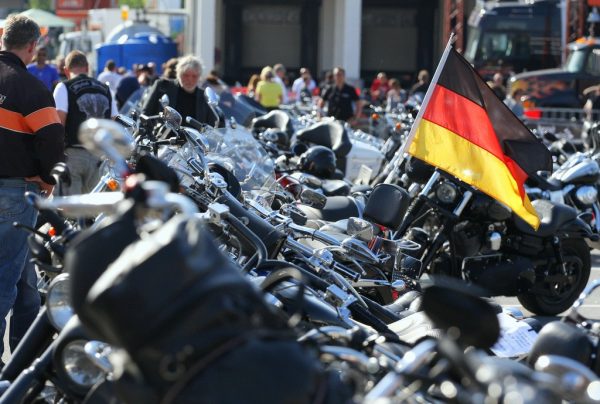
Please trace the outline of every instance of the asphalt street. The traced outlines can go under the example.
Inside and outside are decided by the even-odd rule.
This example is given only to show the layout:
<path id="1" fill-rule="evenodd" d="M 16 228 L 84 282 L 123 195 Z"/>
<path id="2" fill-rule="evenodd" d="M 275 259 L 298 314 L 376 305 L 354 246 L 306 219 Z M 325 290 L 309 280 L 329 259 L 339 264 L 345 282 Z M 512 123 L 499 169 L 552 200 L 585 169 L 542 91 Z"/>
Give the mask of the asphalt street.
<path id="1" fill-rule="evenodd" d="M 584 306 L 580 311 L 586 317 L 594 319 L 600 319 L 600 288 L 587 299 Z M 520 309 L 526 317 L 536 317 L 544 324 L 550 321 L 558 319 L 558 317 L 547 317 L 535 316 L 531 313 L 525 310 L 518 302 L 517 298 L 500 297 L 495 299 L 504 307 L 516 307 Z M 600 279 L 600 252 L 594 252 L 592 255 L 592 268 L 590 276 L 590 282 L 597 279 Z M 6 362 L 9 358 L 8 341 L 7 335 L 4 339 L 5 348 L 2 360 Z"/>

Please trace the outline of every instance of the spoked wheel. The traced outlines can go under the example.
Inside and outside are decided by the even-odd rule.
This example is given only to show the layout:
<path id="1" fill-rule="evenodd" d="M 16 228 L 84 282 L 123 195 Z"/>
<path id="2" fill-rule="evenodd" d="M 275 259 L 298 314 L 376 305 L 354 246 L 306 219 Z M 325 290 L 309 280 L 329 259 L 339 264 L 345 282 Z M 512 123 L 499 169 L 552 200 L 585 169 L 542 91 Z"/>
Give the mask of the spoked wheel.
<path id="1" fill-rule="evenodd" d="M 562 254 L 565 265 L 565 273 L 556 263 L 554 268 L 548 268 L 549 275 L 537 286 L 535 291 L 527 292 L 518 296 L 519 302 L 528 310 L 539 315 L 556 315 L 570 308 L 585 287 L 589 279 L 591 267 L 591 262 L 590 251 L 587 245 L 583 239 L 569 239 L 561 241 Z"/>

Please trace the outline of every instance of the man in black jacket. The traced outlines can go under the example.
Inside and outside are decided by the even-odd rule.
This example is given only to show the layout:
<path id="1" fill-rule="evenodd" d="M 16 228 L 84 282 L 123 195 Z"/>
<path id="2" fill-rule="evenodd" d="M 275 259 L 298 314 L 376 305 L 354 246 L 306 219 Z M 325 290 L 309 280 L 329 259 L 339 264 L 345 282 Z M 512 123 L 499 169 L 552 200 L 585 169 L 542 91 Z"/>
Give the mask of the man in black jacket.
<path id="1" fill-rule="evenodd" d="M 213 126 L 216 121 L 216 117 L 207 103 L 204 96 L 204 91 L 198 85 L 202 70 L 200 60 L 191 55 L 180 58 L 176 68 L 177 78 L 175 81 L 167 79 L 160 79 L 154 83 L 146 100 L 142 109 L 142 113 L 149 116 L 158 114 L 162 109 L 159 100 L 165 93 L 169 99 L 169 105 L 178 111 L 184 119 L 189 116 L 203 123 Z"/>
<path id="2" fill-rule="evenodd" d="M 348 121 L 359 118 L 362 112 L 362 103 L 357 93 L 356 88 L 346 83 L 345 78 L 345 70 L 339 66 L 333 69 L 334 83 L 324 90 L 319 101 L 319 107 L 323 108 L 326 104 L 328 116 L 332 116 L 339 120 Z"/>
<path id="3" fill-rule="evenodd" d="M 26 191 L 51 194 L 54 182 L 50 174 L 52 167 L 58 162 L 63 161 L 64 133 L 50 92 L 41 81 L 27 71 L 26 65 L 32 61 L 41 30 L 34 21 L 22 15 L 10 15 L 5 23 L 0 54 L 0 336 L 4 335 L 6 317 L 14 304 L 14 313 L 11 322 L 11 335 L 10 344 L 13 348 L 38 312 L 40 302 L 36 287 L 36 277 L 34 267 L 26 264 L 29 252 L 26 241 L 28 233 L 13 227 L 12 222 L 18 222 L 31 227 L 35 226 L 37 214 L 36 210 L 26 202 L 23 195 Z M 19 289 L 19 297 L 17 300 L 17 284 L 21 278 Z M 0 355 L 4 345 L 0 344 Z"/>
<path id="4" fill-rule="evenodd" d="M 69 79 L 58 84 L 54 91 L 54 97 L 58 114 L 65 128 L 65 150 L 67 157 L 67 162 L 71 175 L 71 184 L 69 188 L 64 190 L 66 195 L 89 193 L 99 181 L 99 170 L 100 160 L 80 145 L 78 137 L 79 126 L 86 120 L 92 118 L 102 118 L 106 119 L 114 117 L 118 114 L 116 104 L 107 85 L 87 75 L 89 68 L 87 58 L 82 52 L 76 50 L 69 53 L 65 60 L 65 73 Z"/>

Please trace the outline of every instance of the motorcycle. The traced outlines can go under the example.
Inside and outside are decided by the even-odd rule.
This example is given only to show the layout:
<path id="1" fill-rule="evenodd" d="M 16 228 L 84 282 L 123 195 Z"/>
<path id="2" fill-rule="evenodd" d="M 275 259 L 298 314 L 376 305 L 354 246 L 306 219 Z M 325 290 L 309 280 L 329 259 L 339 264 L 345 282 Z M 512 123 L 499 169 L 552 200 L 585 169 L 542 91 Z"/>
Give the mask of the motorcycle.
<path id="1" fill-rule="evenodd" d="M 543 200 L 534 201 L 533 205 L 542 221 L 537 231 L 512 213 L 507 207 L 455 178 L 429 166 L 423 166 L 424 170 L 432 173 L 427 182 L 407 209 L 405 217 L 396 235 L 410 237 L 425 247 L 416 255 L 431 274 L 441 273 L 464 279 L 488 289 L 492 295 L 516 296 L 526 309 L 536 314 L 555 315 L 568 309 L 585 286 L 589 278 L 591 265 L 590 253 L 586 240 L 598 241 L 596 236 L 573 208 Z M 419 278 L 422 272 L 409 275 Z"/>

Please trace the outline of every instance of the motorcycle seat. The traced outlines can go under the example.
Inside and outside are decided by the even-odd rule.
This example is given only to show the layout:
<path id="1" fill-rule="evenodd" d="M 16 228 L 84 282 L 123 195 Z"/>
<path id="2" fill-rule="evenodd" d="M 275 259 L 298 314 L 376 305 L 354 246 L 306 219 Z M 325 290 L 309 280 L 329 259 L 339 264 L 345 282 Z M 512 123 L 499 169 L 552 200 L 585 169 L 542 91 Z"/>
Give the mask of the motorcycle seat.
<path id="1" fill-rule="evenodd" d="M 352 147 L 351 141 L 345 128 L 341 123 L 334 121 L 328 122 L 321 122 L 304 129 L 297 132 L 296 137 L 298 141 L 315 144 L 333 149 L 332 150 L 338 159 L 346 156 L 350 151 Z"/>
<path id="2" fill-rule="evenodd" d="M 350 190 L 350 186 L 346 182 L 342 180 L 332 179 L 322 179 L 322 184 L 321 186 L 325 195 L 328 196 L 344 196 L 349 194 Z"/>
<path id="3" fill-rule="evenodd" d="M 523 220 L 515 215 L 514 220 L 515 225 L 518 230 L 526 234 L 542 237 L 547 237 L 553 235 L 565 223 L 575 219 L 577 216 L 577 211 L 569 206 L 561 204 L 557 204 L 550 201 L 540 199 L 532 202 L 532 204 L 540 218 L 540 225 L 537 232 Z"/>
<path id="4" fill-rule="evenodd" d="M 277 129 L 282 132 L 285 132 L 288 136 L 292 135 L 294 131 L 291 119 L 285 112 L 278 110 L 274 110 L 262 116 L 253 119 L 251 125 L 251 130 Z"/>
<path id="5" fill-rule="evenodd" d="M 322 220 L 330 222 L 333 222 L 351 217 L 361 217 L 360 213 L 355 201 L 351 198 L 343 196 L 335 196 L 331 197 L 328 197 L 324 208 L 319 210 L 299 203 L 298 208 L 306 215 L 308 220 Z"/>

